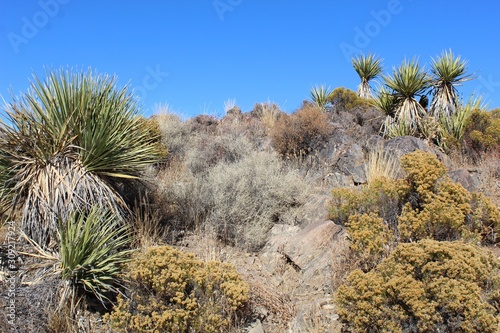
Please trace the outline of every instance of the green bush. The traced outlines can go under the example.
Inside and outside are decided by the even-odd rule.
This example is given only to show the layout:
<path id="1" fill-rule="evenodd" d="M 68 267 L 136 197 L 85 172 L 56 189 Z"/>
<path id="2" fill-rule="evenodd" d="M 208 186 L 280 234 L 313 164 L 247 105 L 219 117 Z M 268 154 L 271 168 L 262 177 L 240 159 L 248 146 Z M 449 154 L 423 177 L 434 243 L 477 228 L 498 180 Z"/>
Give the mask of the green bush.
<path id="1" fill-rule="evenodd" d="M 210 333 L 227 332 L 235 322 L 238 314 L 249 300 L 249 287 L 241 278 L 235 268 L 231 265 L 219 262 L 209 262 L 205 263 L 190 254 L 184 253 L 167 246 L 150 248 L 130 262 L 127 277 L 130 282 L 130 293 L 127 298 L 120 295 L 116 306 L 110 314 L 105 315 L 105 319 L 110 325 L 114 332 L 138 333 L 143 332 L 160 332 L 183 333 L 205 332 Z"/>
<path id="2" fill-rule="evenodd" d="M 500 317 L 500 262 L 490 253 L 483 252 L 479 247 L 459 242 L 439 242 L 432 240 L 424 240 L 417 243 L 401 244 L 378 267 L 367 273 L 357 270 L 352 272 L 345 283 L 339 287 L 336 297 L 338 312 L 346 332 L 498 332 Z"/>

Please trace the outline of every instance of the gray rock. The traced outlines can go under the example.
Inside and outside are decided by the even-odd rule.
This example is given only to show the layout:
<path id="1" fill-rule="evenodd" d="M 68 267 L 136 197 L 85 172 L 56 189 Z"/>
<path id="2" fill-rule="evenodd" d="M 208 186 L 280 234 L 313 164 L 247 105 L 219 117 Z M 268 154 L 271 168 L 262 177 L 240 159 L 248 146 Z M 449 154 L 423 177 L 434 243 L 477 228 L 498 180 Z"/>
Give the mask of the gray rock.
<path id="1" fill-rule="evenodd" d="M 335 224 L 331 221 L 318 221 L 306 227 L 294 236 L 284 245 L 282 253 L 291 263 L 298 270 L 302 273 L 303 278 L 313 289 L 320 290 L 323 286 L 326 277 L 331 276 L 332 267 L 330 267 L 331 259 L 331 254 L 329 250 L 332 245 L 344 231 L 343 227 Z"/>
<path id="2" fill-rule="evenodd" d="M 341 155 L 335 167 L 341 172 L 347 175 L 351 175 L 355 184 L 366 183 L 365 162 L 365 155 L 362 148 L 357 144 L 353 144 L 345 148 L 345 153 Z"/>
<path id="3" fill-rule="evenodd" d="M 460 183 L 463 187 L 472 192 L 477 190 L 477 188 L 475 182 L 473 178 L 467 170 L 463 169 L 458 169 L 460 170 L 456 170 L 448 172 L 449 175 L 451 179 L 455 182 Z"/>
<path id="4" fill-rule="evenodd" d="M 421 150 L 425 152 L 430 152 L 436 155 L 437 157 L 447 168 L 451 168 L 453 163 L 449 157 L 445 154 L 437 149 L 437 147 L 431 146 L 424 140 L 415 137 L 409 136 L 403 136 L 389 139 L 385 145 L 385 149 L 392 154 L 396 156 L 398 160 L 403 156 L 416 150 Z"/>
<path id="5" fill-rule="evenodd" d="M 261 322 L 262 321 L 258 320 L 254 323 L 253 323 L 251 327 L 249 328 L 248 333 L 265 333 Z"/>

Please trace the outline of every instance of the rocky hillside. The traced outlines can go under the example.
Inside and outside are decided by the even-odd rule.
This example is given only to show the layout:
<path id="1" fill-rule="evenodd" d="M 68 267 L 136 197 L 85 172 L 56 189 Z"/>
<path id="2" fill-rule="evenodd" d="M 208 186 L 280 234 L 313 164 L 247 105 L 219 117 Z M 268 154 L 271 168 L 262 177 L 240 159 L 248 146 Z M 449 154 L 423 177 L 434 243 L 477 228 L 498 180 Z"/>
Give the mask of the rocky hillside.
<path id="1" fill-rule="evenodd" d="M 193 253 L 203 262 L 215 261 L 232 264 L 249 287 L 249 296 L 244 309 L 226 315 L 232 319 L 230 330 L 236 332 L 338 332 L 350 328 L 343 303 L 337 301 L 339 287 L 349 285 L 349 273 L 358 270 L 367 275 L 384 259 L 389 260 L 399 244 L 410 244 L 432 237 L 445 241 L 471 242 L 499 256 L 497 234 L 500 223 L 497 213 L 500 200 L 500 163 L 498 148 L 472 151 L 459 146 L 447 149 L 437 146 L 433 140 L 407 136 L 388 139 L 381 136 L 379 131 L 386 116 L 350 91 L 342 89 L 334 103 L 324 110 L 308 102 L 292 114 L 284 114 L 275 104 L 258 104 L 248 113 L 233 107 L 223 118 L 203 115 L 184 120 L 169 112 L 160 113 L 144 121 L 144 126 L 158 135 L 167 152 L 162 161 L 148 168 L 139 181 L 118 184 L 128 204 L 134 207 L 131 222 L 135 237 L 135 247 L 140 251 L 160 245 L 169 245 L 184 252 Z M 461 184 L 448 193 L 453 203 L 455 193 L 465 193 L 469 209 L 462 219 L 468 221 L 474 216 L 474 225 L 459 225 L 460 231 L 455 235 L 454 219 L 445 233 L 440 228 L 433 237 L 415 233 L 407 237 L 381 213 L 385 209 L 393 211 L 392 218 L 402 223 L 401 216 L 414 214 L 422 221 L 420 213 L 430 211 L 438 221 L 441 216 L 434 212 L 409 171 L 400 165 L 401 157 L 416 151 L 428 152 L 436 158 L 436 169 L 442 164 L 446 170 L 431 185 L 437 187 L 432 196 L 436 201 L 447 193 L 439 184 Z M 28 242 L 22 241 L 16 259 L 20 264 L 16 274 L 19 298 L 14 332 L 38 331 L 63 332 L 65 326 L 52 314 L 56 312 L 60 281 L 39 273 L 39 259 L 25 253 L 36 253 Z M 118 332 L 119 319 L 113 329 L 107 316 L 113 307 L 103 308 L 89 300 L 87 306 L 76 314 L 79 332 Z M 353 229 L 354 222 L 331 210 L 342 207 L 356 216 L 378 214 L 370 223 L 381 221 L 381 235 L 368 234 L 368 240 L 359 241 Z M 5 244 L 3 245 L 2 305 L 7 307 L 9 274 L 5 264 L 10 258 Z M 145 283 L 137 275 L 128 277 L 134 281 L 124 299 L 135 297 L 134 290 Z M 402 183 L 396 202 L 384 186 Z M 367 252 L 373 240 L 380 236 L 391 240 Z M 379 176 L 387 177 L 381 187 L 371 187 Z M 482 192 L 487 199 L 476 200 L 472 192 Z M 333 197 L 334 189 L 344 191 L 345 197 Z M 488 304 L 498 303 L 498 296 L 493 295 Z M 4 321 L 0 328 L 11 329 L 12 325 Z M 355 202 L 355 197 L 365 197 L 366 203 Z M 487 320 L 498 322 L 498 310 L 493 317 Z M 212 287 L 221 292 L 226 289 L 221 286 Z M 491 269 L 498 273 L 498 263 Z"/>

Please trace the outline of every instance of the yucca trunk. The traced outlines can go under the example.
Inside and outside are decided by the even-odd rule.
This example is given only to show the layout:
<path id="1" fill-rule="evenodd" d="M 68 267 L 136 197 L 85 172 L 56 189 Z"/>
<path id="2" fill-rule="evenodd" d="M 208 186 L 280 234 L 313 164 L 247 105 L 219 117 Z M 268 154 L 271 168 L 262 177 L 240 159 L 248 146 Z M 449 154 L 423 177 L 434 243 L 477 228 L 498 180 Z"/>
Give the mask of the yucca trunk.
<path id="1" fill-rule="evenodd" d="M 429 114 L 437 119 L 445 117 L 445 118 L 449 118 L 456 113 L 458 101 L 458 97 L 453 87 L 450 83 L 449 85 L 445 85 L 436 88 L 434 94 L 429 111 Z"/>
<path id="2" fill-rule="evenodd" d="M 357 92 L 358 96 L 362 98 L 369 99 L 373 98 L 373 93 L 372 95 L 371 89 L 369 83 L 366 79 L 363 79 L 361 83 L 358 85 Z"/>
<path id="3" fill-rule="evenodd" d="M 83 213 L 87 212 L 94 206 L 103 208 L 113 212 L 119 219 L 127 209 L 125 204 L 120 195 L 103 179 L 94 174 L 87 171 L 79 161 L 63 158 L 59 162 L 47 165 L 35 171 L 33 175 L 29 175 L 30 182 L 27 191 L 22 218 L 22 229 L 35 241 L 39 244 L 51 247 L 56 244 L 49 244 L 51 240 L 57 242 L 58 229 L 57 222 L 60 218 L 65 222 L 75 211 Z"/>
<path id="4" fill-rule="evenodd" d="M 429 111 L 430 115 L 437 119 L 450 118 L 456 113 L 459 102 L 458 94 L 456 87 L 471 79 L 470 75 L 466 74 L 467 68 L 467 61 L 461 60 L 461 56 L 455 56 L 451 50 L 449 51 L 444 51 L 438 59 L 432 59 L 431 67 L 432 79 L 432 87 L 433 99 Z"/>

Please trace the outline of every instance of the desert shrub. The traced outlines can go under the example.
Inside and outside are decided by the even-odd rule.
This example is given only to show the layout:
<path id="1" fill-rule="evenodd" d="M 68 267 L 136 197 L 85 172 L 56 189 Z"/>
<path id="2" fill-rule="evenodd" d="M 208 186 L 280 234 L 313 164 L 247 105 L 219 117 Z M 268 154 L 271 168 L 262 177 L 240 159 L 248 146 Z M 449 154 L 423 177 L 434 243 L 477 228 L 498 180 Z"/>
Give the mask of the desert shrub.
<path id="1" fill-rule="evenodd" d="M 345 283 L 339 287 L 336 297 L 338 312 L 346 332 L 498 332 L 500 305 L 499 301 L 500 291 L 500 262 L 490 253 L 483 252 L 479 247 L 459 242 L 439 242 L 432 240 L 423 240 L 417 243 L 400 244 L 392 254 L 373 270 L 366 273 L 358 270 L 352 272 Z"/>
<path id="2" fill-rule="evenodd" d="M 431 238 L 437 240 L 447 240 L 466 239 L 470 237 L 475 238 L 475 230 L 470 230 L 466 223 L 466 219 L 471 210 L 470 202 L 471 196 L 469 192 L 460 184 L 454 183 L 448 178 L 435 183 L 434 188 L 424 192 L 419 192 L 424 198 L 420 203 L 421 209 L 416 209 L 412 208 L 410 203 L 406 204 L 398 221 L 399 230 L 402 239 L 408 241 L 412 241 L 425 238 Z"/>
<path id="3" fill-rule="evenodd" d="M 496 244 L 498 241 L 498 235 L 500 235 L 500 210 L 493 203 L 490 198 L 487 197 L 481 193 L 473 192 L 472 197 L 470 202 L 472 213 L 469 217 L 468 224 L 469 228 L 478 232 L 484 243 L 489 244 Z"/>
<path id="4" fill-rule="evenodd" d="M 350 216 L 346 225 L 351 240 L 350 244 L 350 248 L 358 254 L 364 271 L 367 271 L 375 267 L 377 263 L 389 253 L 391 243 L 393 238 L 393 234 L 389 229 L 388 225 L 384 223 L 383 218 L 379 217 L 374 213 L 360 215 L 356 214 Z"/>
<path id="5" fill-rule="evenodd" d="M 218 123 L 219 125 L 219 120 L 215 116 L 207 115 L 199 115 L 192 118 L 187 121 L 187 126 L 190 128 L 191 132 L 197 132 L 213 134 L 217 129 Z"/>
<path id="6" fill-rule="evenodd" d="M 354 92 L 350 90 L 343 87 L 340 87 L 333 90 L 329 95 L 328 101 L 331 103 L 333 110 L 337 112 L 344 111 L 348 111 L 359 108 L 364 110 L 370 106 L 369 102 L 365 99 L 360 97 Z"/>
<path id="7" fill-rule="evenodd" d="M 249 155 L 254 149 L 253 143 L 246 137 L 234 132 L 228 132 L 220 135 L 215 135 L 199 134 L 191 138 L 191 144 L 188 151 L 186 151 L 184 158 L 184 163 L 194 175 L 207 173 L 213 167 L 220 163 L 234 163 Z"/>
<path id="8" fill-rule="evenodd" d="M 328 136 L 332 133 L 333 129 L 329 122 L 327 114 L 316 106 L 307 104 L 291 115 L 283 115 L 276 123 L 270 133 L 272 143 L 276 151 L 283 156 L 288 157 L 302 157 L 307 155 L 319 148 L 327 140 Z"/>
<path id="9" fill-rule="evenodd" d="M 281 215 L 294 206 L 300 204 L 303 183 L 297 174 L 285 170 L 280 160 L 275 154 L 267 152 L 254 152 L 235 163 L 221 163 L 211 169 L 205 180 L 208 196 L 205 200 L 209 203 L 210 207 L 206 222 L 208 227 L 214 229 L 219 237 L 227 243 L 236 244 L 247 249 L 257 249 L 262 246 L 266 239 L 269 231 L 276 222 L 280 221 Z"/>
<path id="10" fill-rule="evenodd" d="M 168 159 L 173 159 L 178 158 L 184 154 L 189 138 L 189 130 L 179 116 L 175 114 L 166 112 L 162 112 L 154 115 L 151 117 L 151 121 L 155 121 L 159 131 L 161 134 L 161 141 L 166 147 L 168 154 Z"/>
<path id="11" fill-rule="evenodd" d="M 407 174 L 407 178 L 411 185 L 411 190 L 419 196 L 419 200 L 426 201 L 431 194 L 437 180 L 441 178 L 446 173 L 446 169 L 442 163 L 436 158 L 434 154 L 417 150 L 414 152 L 406 155 L 401 158 L 401 163 L 402 167 Z"/>
<path id="12" fill-rule="evenodd" d="M 427 238 L 444 241 L 460 240 L 493 244 L 497 243 L 500 230 L 500 211 L 485 196 L 467 191 L 461 184 L 453 182 L 446 174 L 446 168 L 433 154 L 417 150 L 401 158 L 401 165 L 406 174 L 405 178 L 394 180 L 382 178 L 373 181 L 360 189 L 339 188 L 333 190 L 329 210 L 329 218 L 336 223 L 346 225 L 353 246 L 351 248 L 368 262 L 367 248 L 380 248 L 380 220 L 375 217 L 382 218 L 397 242 L 412 242 Z M 368 218 L 367 213 L 377 231 L 361 229 L 349 223 L 350 219 Z M 380 258 L 379 253 L 372 251 L 374 263 Z M 378 234 L 366 237 L 369 232 Z M 369 244 L 371 236 L 374 244 Z M 386 246 L 390 247 L 390 241 Z M 355 245 L 359 243 L 362 247 Z"/>
<path id="13" fill-rule="evenodd" d="M 407 173 L 411 188 L 410 200 L 406 203 L 401 215 L 398 220 L 398 226 L 402 241 L 413 241 L 425 238 L 432 238 L 438 240 L 478 240 L 484 243 L 496 242 L 496 235 L 500 229 L 500 220 L 494 220 L 499 211 L 489 200 L 478 194 L 472 194 L 459 183 L 455 183 L 445 174 L 446 170 L 443 164 L 431 153 L 425 153 L 418 150 L 402 157 L 401 161 L 403 168 Z"/>
<path id="14" fill-rule="evenodd" d="M 285 115 L 285 114 L 276 103 L 267 102 L 263 103 L 259 103 L 255 104 L 254 108 L 250 112 L 250 116 L 259 119 L 266 130 L 266 131 L 270 131 L 274 126 L 278 120 L 281 116 Z"/>
<path id="15" fill-rule="evenodd" d="M 279 221 L 282 215 L 293 207 L 300 204 L 304 185 L 300 177 L 284 168 L 281 159 L 273 152 L 257 152 L 243 136 L 227 141 L 221 139 L 220 143 L 240 153 L 228 155 L 224 158 L 215 160 L 213 164 L 204 164 L 204 155 L 209 153 L 190 151 L 184 161 L 154 175 L 151 181 L 156 181 L 156 201 L 164 211 L 167 226 L 176 232 L 211 229 L 225 242 L 249 248 L 258 248 L 266 238 L 269 230 L 275 222 Z"/>
<path id="16" fill-rule="evenodd" d="M 466 151 L 474 160 L 479 160 L 483 153 L 493 151 L 498 152 L 500 149 L 500 117 L 498 112 L 489 112 L 476 109 L 471 114 L 466 121 L 464 138 Z"/>
<path id="17" fill-rule="evenodd" d="M 238 313 L 243 309 L 249 298 L 249 289 L 247 284 L 243 281 L 234 267 L 228 264 L 217 262 L 209 262 L 205 263 L 190 254 L 184 253 L 167 246 L 150 248 L 137 256 L 130 262 L 127 274 L 131 292 L 128 298 L 119 295 L 117 304 L 111 313 L 104 317 L 115 332 L 170 332 L 174 333 L 215 332 L 226 332 L 237 319 Z"/>
<path id="18" fill-rule="evenodd" d="M 397 218 L 400 214 L 409 191 L 408 183 L 404 180 L 394 180 L 381 177 L 373 180 L 366 186 L 355 188 L 337 188 L 332 191 L 332 197 L 329 204 L 329 219 L 338 224 L 345 225 L 350 216 L 357 214 L 361 215 L 364 214 L 374 213 L 383 218 L 385 222 L 394 228 L 397 223 Z"/>

